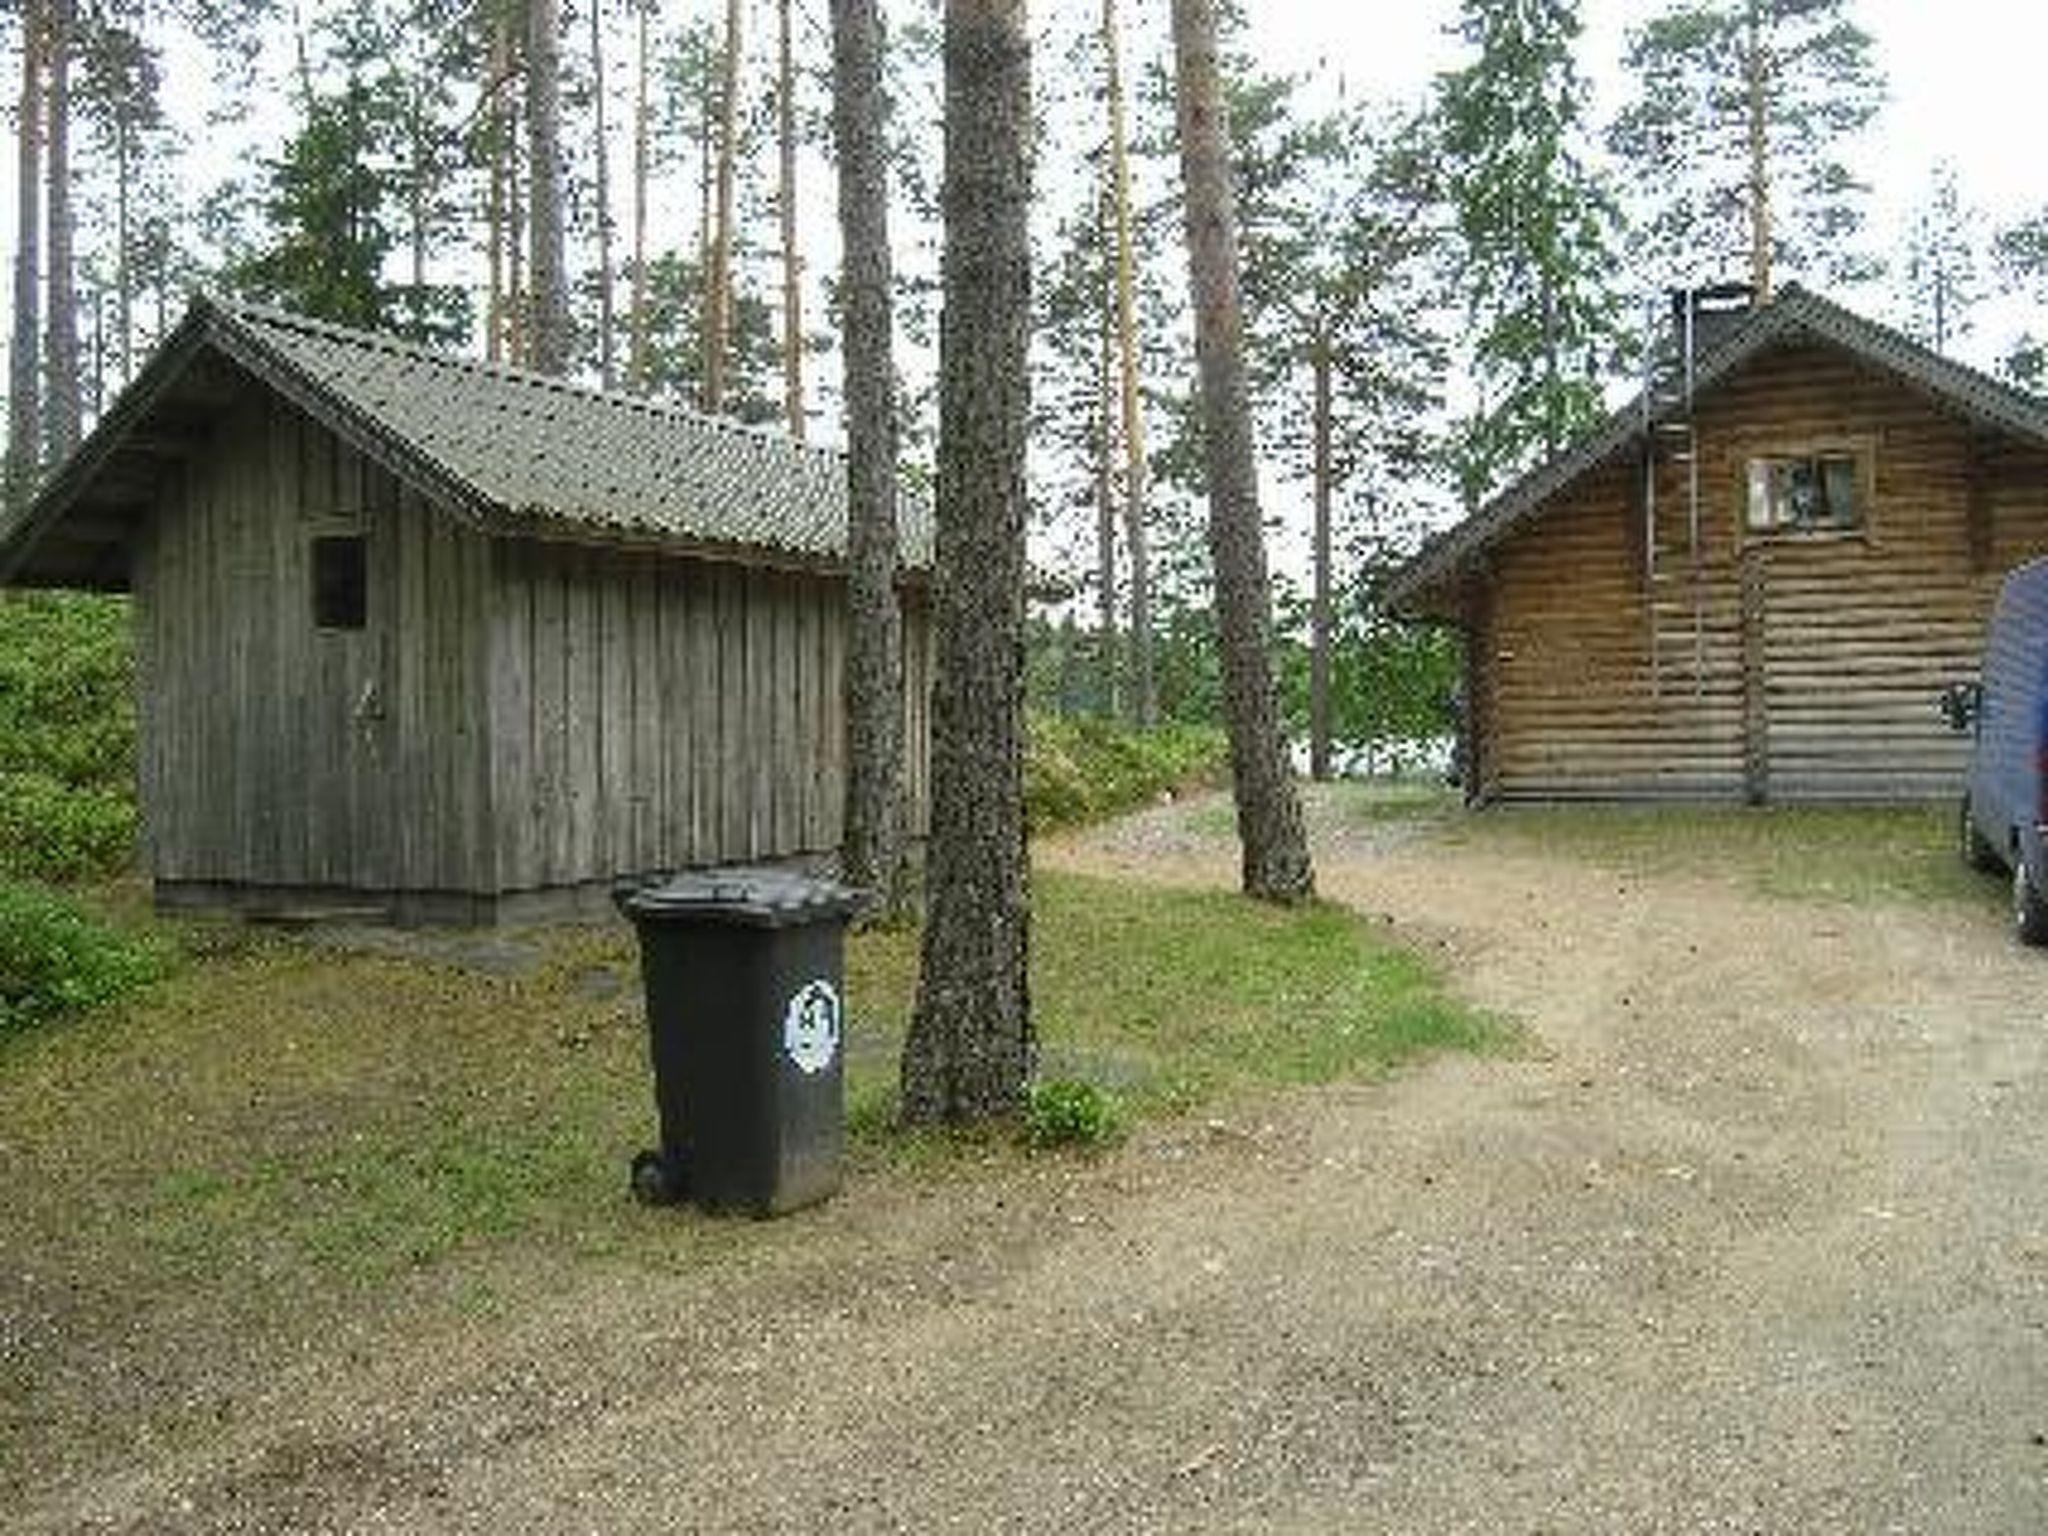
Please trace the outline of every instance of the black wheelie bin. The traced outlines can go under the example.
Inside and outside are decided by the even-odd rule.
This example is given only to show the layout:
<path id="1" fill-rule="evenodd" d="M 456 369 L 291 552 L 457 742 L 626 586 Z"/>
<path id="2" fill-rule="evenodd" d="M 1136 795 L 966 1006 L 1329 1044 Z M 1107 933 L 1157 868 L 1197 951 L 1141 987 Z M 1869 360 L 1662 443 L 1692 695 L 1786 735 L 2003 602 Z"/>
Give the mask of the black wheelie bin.
<path id="1" fill-rule="evenodd" d="M 686 1200 L 709 1211 L 772 1216 L 825 1199 L 840 1187 L 843 1138 L 843 932 L 860 899 L 857 892 L 835 883 L 771 868 L 737 868 L 681 875 L 662 883 L 616 893 L 617 905 L 637 928 L 643 972 L 661 1145 L 634 1159 L 631 1188 L 643 1202 L 666 1204 Z"/>

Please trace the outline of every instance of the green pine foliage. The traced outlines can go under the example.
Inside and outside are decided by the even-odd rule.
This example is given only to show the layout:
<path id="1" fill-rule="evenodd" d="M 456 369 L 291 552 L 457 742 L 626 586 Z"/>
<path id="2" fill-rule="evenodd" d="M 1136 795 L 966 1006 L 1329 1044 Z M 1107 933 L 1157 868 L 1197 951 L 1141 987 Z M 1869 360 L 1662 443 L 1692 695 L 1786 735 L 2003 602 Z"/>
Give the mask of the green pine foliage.
<path id="1" fill-rule="evenodd" d="M 1482 402 L 1466 421 L 1452 456 L 1467 504 L 1477 505 L 1532 462 L 1556 454 L 1604 417 L 1601 382 L 1624 340 L 1616 291 L 1618 210 L 1594 164 L 1580 107 L 1588 94 L 1575 60 L 1582 27 L 1576 0 L 1465 0 L 1458 32 L 1475 51 L 1470 63 L 1440 79 L 1438 111 L 1446 178 L 1464 257 L 1461 285 L 1472 328 L 1470 343 Z"/>
<path id="2" fill-rule="evenodd" d="M 1608 131 L 1609 146 L 1626 166 L 1637 206 L 1638 255 L 1660 287 L 1750 278 L 1754 163 L 1762 164 L 1769 217 L 1768 263 L 1773 274 L 1836 286 L 1869 279 L 1878 269 L 1862 238 L 1870 192 L 1850 165 L 1849 149 L 1883 102 L 1885 88 L 1872 37 L 1853 21 L 1854 0 L 1673 0 L 1629 30 L 1627 58 L 1635 93 Z"/>

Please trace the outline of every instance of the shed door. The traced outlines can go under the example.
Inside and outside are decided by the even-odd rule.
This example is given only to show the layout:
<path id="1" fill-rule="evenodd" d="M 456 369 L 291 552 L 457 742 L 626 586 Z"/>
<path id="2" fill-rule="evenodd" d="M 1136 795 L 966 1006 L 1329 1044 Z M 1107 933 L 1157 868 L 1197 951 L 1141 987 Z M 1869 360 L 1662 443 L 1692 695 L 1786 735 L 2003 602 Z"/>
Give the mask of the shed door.
<path id="1" fill-rule="evenodd" d="M 311 681 L 313 728 L 311 775 L 306 787 L 314 883 L 359 889 L 386 889 L 394 884 L 391 802 L 393 734 L 389 583 L 378 559 L 380 542 L 355 529 L 314 534 L 308 560 L 315 648 L 315 676 Z"/>

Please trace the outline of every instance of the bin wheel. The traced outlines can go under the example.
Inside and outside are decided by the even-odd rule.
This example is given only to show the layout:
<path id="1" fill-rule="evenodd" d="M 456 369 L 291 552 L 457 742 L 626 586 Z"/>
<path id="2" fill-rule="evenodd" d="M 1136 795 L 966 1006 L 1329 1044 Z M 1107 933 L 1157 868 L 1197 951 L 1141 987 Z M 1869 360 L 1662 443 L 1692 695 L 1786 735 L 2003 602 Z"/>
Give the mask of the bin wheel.
<path id="1" fill-rule="evenodd" d="M 669 1159 L 659 1151 L 640 1152 L 632 1162 L 630 1179 L 632 1194 L 643 1205 L 664 1206 L 678 1203 L 682 1197 L 681 1181 Z"/>

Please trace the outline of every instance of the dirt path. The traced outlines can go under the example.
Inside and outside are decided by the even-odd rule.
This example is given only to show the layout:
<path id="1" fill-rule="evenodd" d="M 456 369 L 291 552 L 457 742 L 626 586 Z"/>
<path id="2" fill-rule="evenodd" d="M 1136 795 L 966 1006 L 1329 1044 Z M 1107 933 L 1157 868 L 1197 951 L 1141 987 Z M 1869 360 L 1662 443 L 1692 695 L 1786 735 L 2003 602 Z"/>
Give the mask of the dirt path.
<path id="1" fill-rule="evenodd" d="M 1449 848 L 1394 830 L 1321 849 L 1322 886 L 1443 954 L 1472 998 L 1525 1020 L 1536 1044 L 1514 1058 L 1446 1059 L 1391 1083 L 1287 1094 L 1260 1111 L 1152 1132 L 1103 1163 L 854 1191 L 715 1266 L 521 1277 L 518 1314 L 328 1349 L 252 1394 L 202 1454 L 138 1457 L 129 1476 L 52 1493 L 27 1528 L 386 1530 L 926 1529 L 2029 1532 L 2048 1523 L 2048 961 L 2015 951 L 1983 914 L 1936 906 L 1857 911 L 1761 900 L 1709 882 L 1617 879 L 1582 866 Z M 1048 850 L 1057 862 L 1172 879 L 1228 879 L 1230 850 L 1174 817 Z"/>

